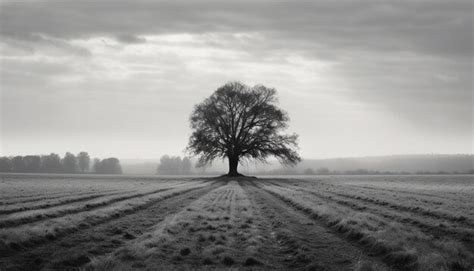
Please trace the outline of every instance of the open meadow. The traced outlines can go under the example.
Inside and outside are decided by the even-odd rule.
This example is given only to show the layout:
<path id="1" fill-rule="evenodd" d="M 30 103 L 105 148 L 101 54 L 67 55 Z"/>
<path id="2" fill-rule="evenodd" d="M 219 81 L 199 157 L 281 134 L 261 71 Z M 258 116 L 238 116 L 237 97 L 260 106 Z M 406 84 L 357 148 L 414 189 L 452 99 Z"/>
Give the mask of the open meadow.
<path id="1" fill-rule="evenodd" d="M 0 175 L 0 270 L 22 270 L 80 268 L 105 270 L 152 269 L 213 269 L 217 268 L 327 270 L 472 270 L 474 266 L 474 177 L 465 175 L 411 176 L 318 176 L 299 178 L 207 178 L 76 175 L 6 175 Z"/>

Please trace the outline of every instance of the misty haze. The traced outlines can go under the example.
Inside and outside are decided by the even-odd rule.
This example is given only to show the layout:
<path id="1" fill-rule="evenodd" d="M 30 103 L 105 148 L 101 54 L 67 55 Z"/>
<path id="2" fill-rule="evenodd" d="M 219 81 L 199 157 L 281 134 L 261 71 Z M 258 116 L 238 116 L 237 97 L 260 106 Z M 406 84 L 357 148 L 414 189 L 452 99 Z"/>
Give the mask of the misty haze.
<path id="1" fill-rule="evenodd" d="M 77 1 L 67 0 L 0 0 L 0 270 L 393 270 L 474 270 L 474 47 L 474 7 L 471 0 L 315 1 L 116 0 Z"/>

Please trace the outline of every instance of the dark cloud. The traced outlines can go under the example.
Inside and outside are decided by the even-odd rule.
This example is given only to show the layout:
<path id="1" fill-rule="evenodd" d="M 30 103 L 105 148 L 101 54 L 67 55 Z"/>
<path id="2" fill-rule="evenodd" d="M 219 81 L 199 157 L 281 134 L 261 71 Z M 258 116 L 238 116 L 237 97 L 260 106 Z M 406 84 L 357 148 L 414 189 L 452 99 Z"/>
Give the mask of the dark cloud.
<path id="1" fill-rule="evenodd" d="M 137 36 L 144 35 L 170 33 L 241 32 L 257 31 L 268 34 L 277 39 L 286 40 L 289 47 L 293 43 L 315 43 L 335 49 L 348 48 L 364 50 L 409 50 L 433 53 L 439 55 L 472 55 L 472 2 L 468 0 L 440 1 L 378 1 L 374 0 L 354 1 L 231 1 L 132 1 L 47 1 L 10 1 L 2 3 L 1 34 L 13 37 L 26 37 L 39 33 L 64 39 L 77 38 L 86 38 L 114 33 L 128 33 L 118 37 L 120 41 L 141 41 Z"/>
<path id="2" fill-rule="evenodd" d="M 132 44 L 145 43 L 146 43 L 146 39 L 141 37 L 136 36 L 128 34 L 119 34 L 121 35 L 117 35 L 116 38 L 119 42 Z"/>

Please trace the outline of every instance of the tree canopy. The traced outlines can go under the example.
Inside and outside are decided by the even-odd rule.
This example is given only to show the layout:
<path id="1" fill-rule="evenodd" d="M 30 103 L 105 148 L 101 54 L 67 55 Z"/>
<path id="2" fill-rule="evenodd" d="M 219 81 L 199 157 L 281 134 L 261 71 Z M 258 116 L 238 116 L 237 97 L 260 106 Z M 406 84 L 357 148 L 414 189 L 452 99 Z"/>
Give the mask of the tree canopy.
<path id="1" fill-rule="evenodd" d="M 191 169 L 192 165 L 190 160 L 188 157 L 184 157 L 181 159 L 182 158 L 178 156 L 174 156 L 164 155 L 160 158 L 160 162 L 157 167 L 157 173 L 161 175 L 188 175 L 191 173 Z"/>
<path id="2" fill-rule="evenodd" d="M 112 158 L 107 158 L 102 160 L 95 158 L 93 168 L 95 173 L 102 174 L 122 174 L 122 169 L 120 163 L 120 162 L 117 158 L 111 157 Z"/>
<path id="3" fill-rule="evenodd" d="M 192 113 L 190 120 L 193 131 L 189 141 L 188 150 L 193 154 L 199 156 L 199 165 L 205 165 L 217 158 L 227 158 L 229 162 L 229 176 L 236 176 L 240 175 L 237 170 L 238 164 L 243 159 L 255 159 L 263 162 L 270 156 L 274 156 L 283 163 L 291 165 L 298 163 L 301 159 L 297 153 L 297 134 L 288 135 L 281 132 L 287 128 L 289 119 L 288 114 L 277 106 L 278 102 L 275 89 L 259 85 L 251 87 L 239 82 L 229 82 L 218 89 L 201 103 L 196 105 Z"/>
<path id="4" fill-rule="evenodd" d="M 86 152 L 80 152 L 77 157 L 78 161 L 78 166 L 81 173 L 87 172 L 89 170 L 90 164 L 90 158 L 88 153 Z"/>

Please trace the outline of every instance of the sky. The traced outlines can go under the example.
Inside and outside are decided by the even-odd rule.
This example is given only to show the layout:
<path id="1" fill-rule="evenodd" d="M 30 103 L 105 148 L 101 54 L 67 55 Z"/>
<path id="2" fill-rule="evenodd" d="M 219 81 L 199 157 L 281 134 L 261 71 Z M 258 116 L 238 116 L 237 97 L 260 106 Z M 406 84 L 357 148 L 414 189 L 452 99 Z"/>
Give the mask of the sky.
<path id="1" fill-rule="evenodd" d="M 0 0 L 0 155 L 61 153 L 87 151 L 94 157 L 157 158 L 164 154 L 183 155 L 190 135 L 189 117 L 194 106 L 228 81 L 240 81 L 248 85 L 262 84 L 277 89 L 280 106 L 288 112 L 291 120 L 287 132 L 299 134 L 299 154 L 305 158 L 320 158 L 404 154 L 439 153 L 473 153 L 474 139 L 473 118 L 473 1 L 444 0 L 276 1 L 209 1 L 93 0 L 77 1 L 55 0 Z"/>

